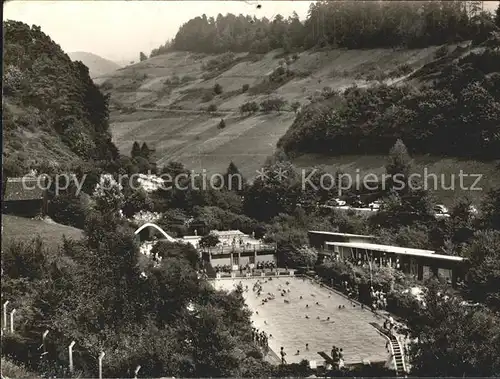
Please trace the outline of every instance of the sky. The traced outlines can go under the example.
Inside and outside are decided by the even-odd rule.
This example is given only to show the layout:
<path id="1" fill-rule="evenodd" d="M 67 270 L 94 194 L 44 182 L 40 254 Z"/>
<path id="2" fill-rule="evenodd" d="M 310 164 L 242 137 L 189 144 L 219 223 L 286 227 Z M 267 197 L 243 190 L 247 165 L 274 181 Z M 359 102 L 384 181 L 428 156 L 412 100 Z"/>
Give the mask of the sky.
<path id="1" fill-rule="evenodd" d="M 279 13 L 288 18 L 295 10 L 301 20 L 306 17 L 311 1 L 242 1 L 238 0 L 228 1 L 171 1 L 117 0 L 113 1 L 93 0 L 82 1 L 76 0 L 42 1 L 32 0 L 12 0 L 4 4 L 4 18 L 22 21 L 30 25 L 37 25 L 67 52 L 86 51 L 120 63 L 138 60 L 141 51 L 149 55 L 150 51 L 165 43 L 165 41 L 174 37 L 179 27 L 190 19 L 205 13 L 207 17 L 230 13 L 272 18 Z M 484 8 L 492 10 L 496 8 L 498 1 L 484 1 Z M 263 7 L 257 9 L 259 2 Z"/>
<path id="2" fill-rule="evenodd" d="M 10 19 L 40 26 L 43 32 L 49 35 L 66 53 L 80 51 L 90 52 L 117 62 L 137 61 L 141 51 L 149 55 L 152 49 L 164 44 L 166 40 L 173 38 L 181 25 L 191 19 L 204 13 L 209 17 L 229 13 L 271 18 L 279 13 L 286 17 L 296 11 L 301 19 L 305 19 L 311 1 L 195 1 L 138 1 L 66 0 L 62 1 L 12 0 L 4 4 L 4 20 Z M 259 2 L 263 7 L 257 9 Z"/>

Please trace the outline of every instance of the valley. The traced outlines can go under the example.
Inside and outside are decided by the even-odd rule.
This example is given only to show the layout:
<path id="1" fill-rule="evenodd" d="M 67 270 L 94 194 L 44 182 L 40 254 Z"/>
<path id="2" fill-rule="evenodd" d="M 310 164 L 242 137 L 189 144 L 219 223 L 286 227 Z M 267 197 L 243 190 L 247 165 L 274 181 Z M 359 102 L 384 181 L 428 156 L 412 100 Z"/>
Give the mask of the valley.
<path id="1" fill-rule="evenodd" d="M 267 158 L 275 152 L 277 143 L 294 122 L 296 115 L 290 104 L 297 102 L 303 107 L 315 101 L 325 91 L 342 91 L 346 88 L 355 85 L 361 88 L 383 83 L 394 86 L 409 83 L 419 85 L 417 81 L 408 79 L 411 73 L 434 61 L 440 45 L 422 49 L 385 49 L 310 51 L 288 56 L 280 49 L 261 55 L 247 53 L 211 55 L 187 52 L 169 52 L 95 79 L 109 96 L 112 108 L 110 126 L 114 142 L 122 154 L 129 155 L 134 141 L 145 142 L 155 150 L 155 160 L 160 166 L 172 161 L 179 161 L 189 169 L 211 173 L 224 172 L 230 161 L 234 162 L 242 174 L 251 180 Z M 351 174 L 372 172 L 383 173 L 387 156 L 365 154 L 353 150 L 351 154 L 336 156 L 317 154 L 302 154 L 292 160 L 297 167 L 306 168 L 321 165 L 329 172 L 340 170 Z M 457 176 L 460 171 L 481 174 L 486 191 L 500 182 L 495 174 L 499 163 L 424 155 L 414 156 L 418 172 L 426 166 L 429 173 L 444 173 L 447 181 L 453 173 Z M 249 115 L 242 115 L 239 109 L 243 104 L 252 101 L 259 103 L 267 98 L 280 97 L 288 103 L 278 112 L 259 112 Z M 276 88 L 265 88 L 264 79 L 283 64 L 294 73 L 292 78 Z M 438 197 L 449 206 L 456 197 L 465 193 L 458 187 L 456 191 L 439 191 Z M 223 68 L 215 71 L 207 68 L 216 65 L 212 62 L 223 62 Z M 216 83 L 222 86 L 222 94 L 211 93 Z M 481 194 L 468 191 L 473 200 L 479 200 Z M 218 124 L 223 117 L 227 128 L 219 129 Z M 210 104 L 215 105 L 216 111 L 207 111 Z M 449 51 L 457 48 L 457 44 L 448 46 Z M 246 85 L 250 87 L 245 92 L 242 88 Z"/>

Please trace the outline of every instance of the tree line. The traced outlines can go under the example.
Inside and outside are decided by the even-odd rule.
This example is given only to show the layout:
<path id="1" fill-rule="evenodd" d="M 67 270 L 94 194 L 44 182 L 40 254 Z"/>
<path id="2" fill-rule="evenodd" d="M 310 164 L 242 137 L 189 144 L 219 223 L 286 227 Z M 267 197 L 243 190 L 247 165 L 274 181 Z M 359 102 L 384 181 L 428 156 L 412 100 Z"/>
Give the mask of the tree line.
<path id="1" fill-rule="evenodd" d="M 266 53 L 274 49 L 282 48 L 287 52 L 309 49 L 315 47 L 344 48 L 376 48 L 399 47 L 416 48 L 468 40 L 483 40 L 499 21 L 499 16 L 484 12 L 480 1 L 431 1 L 425 2 L 407 1 L 403 2 L 319 1 L 310 5 L 308 14 L 304 22 L 300 21 L 296 13 L 287 18 L 279 14 L 271 19 L 229 14 L 225 16 L 219 14 L 216 18 L 203 15 L 190 20 L 181 26 L 174 39 L 151 52 L 151 57 L 173 50 L 189 51 L 214 54 L 230 51 L 243 52 Z"/>

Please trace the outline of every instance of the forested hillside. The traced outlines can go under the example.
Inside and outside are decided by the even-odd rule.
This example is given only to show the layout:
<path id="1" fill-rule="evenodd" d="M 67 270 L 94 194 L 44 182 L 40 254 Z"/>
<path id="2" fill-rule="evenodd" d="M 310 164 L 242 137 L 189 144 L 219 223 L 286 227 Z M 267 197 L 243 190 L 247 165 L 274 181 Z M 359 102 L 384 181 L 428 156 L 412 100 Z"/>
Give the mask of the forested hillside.
<path id="1" fill-rule="evenodd" d="M 4 138 L 3 168 L 8 175 L 17 175 L 25 173 L 29 168 L 90 160 L 108 160 L 116 158 L 118 153 L 111 140 L 108 121 L 108 97 L 102 94 L 92 81 L 87 67 L 80 62 L 73 62 L 65 52 L 35 25 L 31 27 L 21 22 L 7 20 L 4 24 L 4 42 L 3 101 L 2 105 Z"/>
<path id="2" fill-rule="evenodd" d="M 152 57 L 170 51 L 187 51 L 208 54 L 227 52 L 261 54 L 276 49 L 284 49 L 283 57 L 307 50 L 337 51 L 345 49 L 412 49 L 443 45 L 435 54 L 432 60 L 422 67 L 416 67 L 410 63 L 402 64 L 391 71 L 379 72 L 371 78 L 372 83 L 358 83 L 344 91 L 347 86 L 325 88 L 320 99 L 313 99 L 309 105 L 303 107 L 292 126 L 277 144 L 290 154 L 317 153 L 334 155 L 363 153 L 384 155 L 398 138 L 402 138 L 412 153 L 466 157 L 477 159 L 497 159 L 500 155 L 500 137 L 498 129 L 500 122 L 500 40 L 497 33 L 500 22 L 500 9 L 494 14 L 483 11 L 482 3 L 477 1 L 387 2 L 352 2 L 318 2 L 311 4 L 307 18 L 302 23 L 296 14 L 286 19 L 278 14 L 273 20 L 233 14 L 208 18 L 204 15 L 190 20 L 180 28 L 175 38 L 152 52 Z M 281 82 L 268 89 L 268 93 L 277 92 L 285 93 L 284 86 L 294 77 L 284 74 Z M 335 67 L 329 76 L 345 77 L 345 69 Z M 367 62 L 366 69 L 358 68 L 366 75 L 372 66 L 382 66 L 381 62 Z M 283 72 L 292 71 L 293 60 L 288 60 Z M 326 80 L 325 73 L 321 73 L 320 80 Z M 398 78 L 389 84 L 387 78 Z"/>
<path id="3" fill-rule="evenodd" d="M 482 12 L 481 1 L 452 1 L 398 2 L 396 7 L 392 1 L 381 2 L 339 1 L 321 1 L 311 4 L 306 21 L 302 23 L 296 14 L 286 19 L 279 14 L 272 20 L 247 16 L 228 14 L 224 16 L 220 14 L 216 18 L 203 16 L 192 19 L 182 26 L 173 40 L 152 51 L 151 56 L 162 54 L 169 50 L 189 51 L 206 53 L 241 52 L 265 53 L 278 48 L 283 48 L 287 51 L 306 50 L 315 47 L 346 48 L 350 49 L 396 47 L 418 48 L 460 41 L 484 39 L 488 32 L 494 28 L 494 22 L 489 14 Z"/>
<path id="4" fill-rule="evenodd" d="M 417 71 L 413 76 L 418 79 L 433 77 L 432 82 L 422 86 L 407 85 L 397 86 L 378 85 L 370 88 L 349 87 L 344 94 L 334 94 L 328 99 L 305 107 L 278 145 L 290 154 L 311 153 L 320 153 L 332 155 L 355 153 L 359 151 L 372 154 L 382 154 L 390 148 L 398 138 L 403 139 L 407 147 L 414 153 L 452 156 L 485 159 L 496 159 L 500 157 L 500 42 L 497 37 L 487 41 L 491 48 L 480 48 L 465 56 L 440 65 L 435 61 Z M 451 57 L 443 50 L 441 61 Z M 460 56 L 460 47 L 456 51 Z"/>

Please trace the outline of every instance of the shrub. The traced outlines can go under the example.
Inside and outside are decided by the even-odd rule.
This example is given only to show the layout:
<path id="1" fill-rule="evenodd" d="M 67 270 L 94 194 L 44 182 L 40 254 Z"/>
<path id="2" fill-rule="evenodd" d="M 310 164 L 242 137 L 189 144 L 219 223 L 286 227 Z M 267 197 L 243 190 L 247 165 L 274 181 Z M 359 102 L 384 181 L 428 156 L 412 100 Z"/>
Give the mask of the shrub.
<path id="1" fill-rule="evenodd" d="M 216 83 L 213 88 L 213 92 L 217 95 L 221 94 L 223 92 L 223 88 L 222 87 L 219 83 Z"/>
<path id="2" fill-rule="evenodd" d="M 300 102 L 296 101 L 291 104 L 291 109 L 295 112 L 293 113 L 297 113 L 297 112 L 301 105 Z"/>
<path id="3" fill-rule="evenodd" d="M 191 76 L 187 75 L 185 76 L 183 76 L 181 80 L 182 83 L 187 83 L 187 82 L 195 80 L 195 78 Z"/>
<path id="4" fill-rule="evenodd" d="M 208 112 L 214 112 L 218 109 L 217 108 L 216 104 L 213 104 L 213 103 L 209 105 L 207 109 Z"/>
<path id="5" fill-rule="evenodd" d="M 286 103 L 287 102 L 280 98 L 272 98 L 262 101 L 260 104 L 262 111 L 267 112 L 276 111 L 280 112 L 283 108 Z"/>
<path id="6" fill-rule="evenodd" d="M 224 129 L 226 127 L 226 123 L 225 123 L 224 119 L 221 119 L 221 120 L 218 125 L 219 130 L 220 129 Z"/>
<path id="7" fill-rule="evenodd" d="M 202 102 L 208 102 L 212 100 L 213 100 L 214 96 L 213 93 L 207 93 L 209 92 L 205 93 L 204 93 L 202 97 Z"/>
<path id="8" fill-rule="evenodd" d="M 255 101 L 250 101 L 252 102 L 247 102 L 241 105 L 240 108 L 240 113 L 244 114 L 248 113 L 249 114 L 257 112 L 259 110 L 259 106 L 258 105 Z"/>
<path id="9" fill-rule="evenodd" d="M 249 87 L 250 87 L 249 84 L 243 84 L 242 88 L 242 92 L 244 93 L 248 91 Z"/>
<path id="10" fill-rule="evenodd" d="M 440 59 L 444 57 L 448 54 L 448 48 L 445 44 L 438 49 L 436 51 L 434 54 L 434 58 L 436 59 Z"/>

